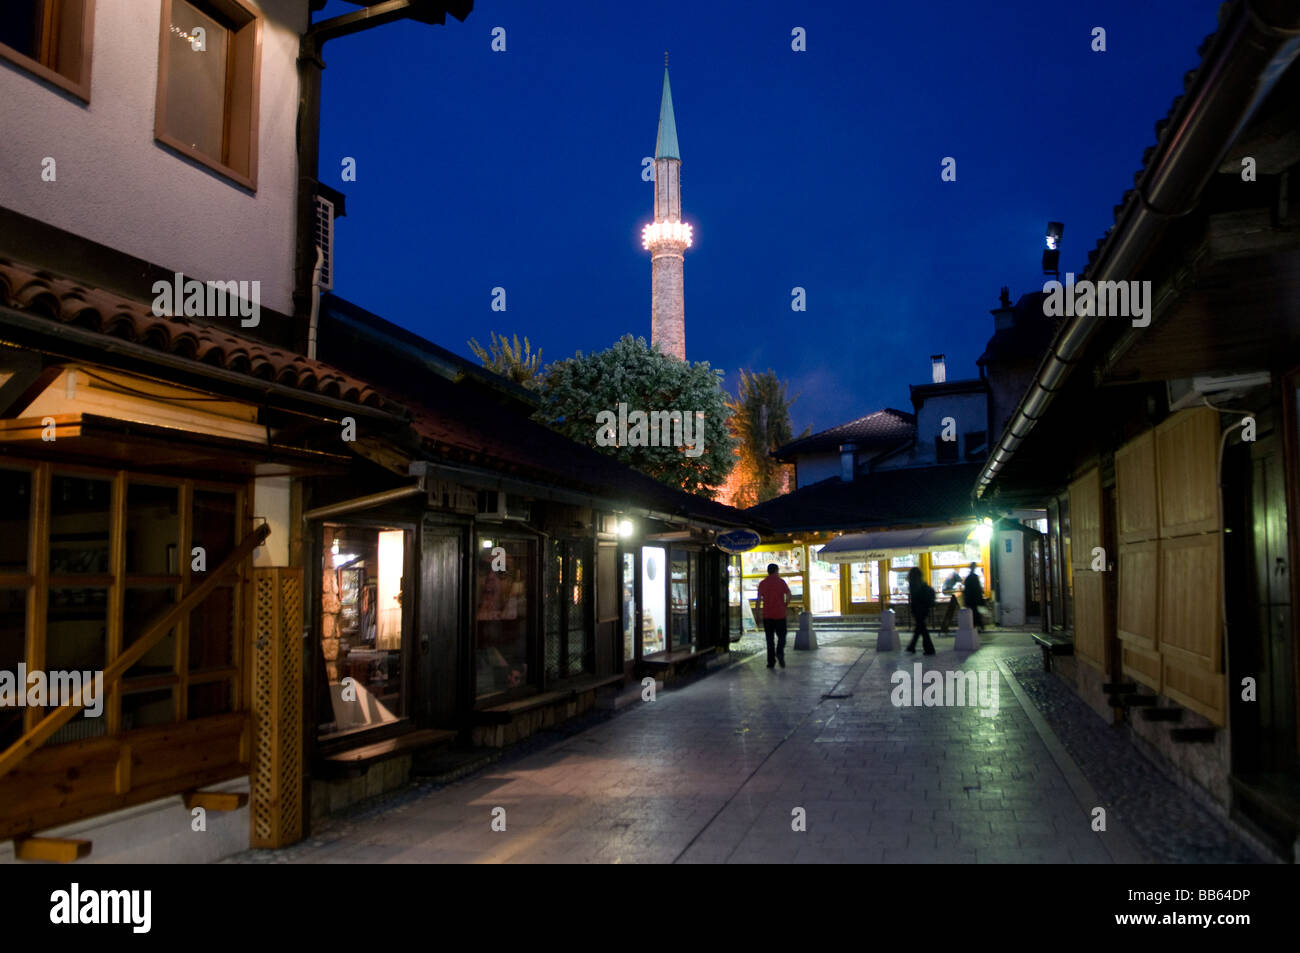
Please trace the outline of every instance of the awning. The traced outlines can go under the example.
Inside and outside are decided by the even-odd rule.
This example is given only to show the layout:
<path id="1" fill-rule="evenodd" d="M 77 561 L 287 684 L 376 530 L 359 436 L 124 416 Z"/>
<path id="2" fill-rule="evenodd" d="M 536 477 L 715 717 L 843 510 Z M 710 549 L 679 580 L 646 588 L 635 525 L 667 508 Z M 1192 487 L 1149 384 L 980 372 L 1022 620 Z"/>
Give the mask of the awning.
<path id="1" fill-rule="evenodd" d="M 912 529 L 886 530 L 841 536 L 826 544 L 814 558 L 831 563 L 849 563 L 870 561 L 923 552 L 941 550 L 963 550 L 967 539 L 977 526 L 975 520 L 956 524 Z"/>

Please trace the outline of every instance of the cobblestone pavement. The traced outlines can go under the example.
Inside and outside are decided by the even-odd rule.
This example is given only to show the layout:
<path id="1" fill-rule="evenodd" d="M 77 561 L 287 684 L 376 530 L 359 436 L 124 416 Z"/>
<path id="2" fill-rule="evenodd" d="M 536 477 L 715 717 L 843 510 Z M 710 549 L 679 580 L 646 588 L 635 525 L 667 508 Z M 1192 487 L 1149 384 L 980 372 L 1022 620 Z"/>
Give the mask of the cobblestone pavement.
<path id="1" fill-rule="evenodd" d="M 1105 722 L 1057 676 L 1043 671 L 1039 656 L 1008 657 L 1006 664 L 1113 815 L 1123 821 L 1135 845 L 1147 861 L 1161 863 L 1256 863 L 1264 859 L 1216 816 L 1190 796 L 1134 746 L 1123 731 Z"/>
<path id="2" fill-rule="evenodd" d="M 955 653 L 950 638 L 938 639 L 939 655 L 876 654 L 873 635 L 842 635 L 810 653 L 787 649 L 788 668 L 767 670 L 761 654 L 626 709 L 546 747 L 508 756 L 473 776 L 442 787 L 418 783 L 330 820 L 311 838 L 286 850 L 245 852 L 230 862 L 348 863 L 567 862 L 1102 862 L 1135 858 L 1120 821 L 1095 834 L 1071 764 L 1061 765 L 1001 674 L 996 661 L 1036 652 L 1027 633 L 992 633 L 977 653 Z M 997 709 L 987 717 L 976 707 L 899 707 L 891 703 L 892 673 L 912 674 L 916 662 L 930 670 L 983 673 L 997 689 Z M 506 831 L 492 831 L 493 809 L 505 808 Z M 801 809 L 806 829 L 794 830 Z"/>

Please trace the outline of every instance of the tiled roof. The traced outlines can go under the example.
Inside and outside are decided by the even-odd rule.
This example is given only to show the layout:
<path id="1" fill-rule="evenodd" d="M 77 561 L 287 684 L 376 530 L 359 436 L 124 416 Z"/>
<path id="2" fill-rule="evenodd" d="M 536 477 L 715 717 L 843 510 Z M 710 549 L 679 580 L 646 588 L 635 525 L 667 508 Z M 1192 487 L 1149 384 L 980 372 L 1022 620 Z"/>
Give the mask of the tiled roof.
<path id="1" fill-rule="evenodd" d="M 148 305 L 11 261 L 0 259 L 0 305 L 138 344 L 148 348 L 257 379 L 358 404 L 380 406 L 383 397 L 363 381 L 321 363 L 179 316 L 155 316 Z"/>
<path id="2" fill-rule="evenodd" d="M 911 439 L 915 433 L 915 415 L 890 408 L 886 408 L 818 433 L 792 441 L 773 452 L 773 456 L 779 459 L 786 459 L 797 454 L 824 451 L 837 451 L 842 444 L 855 442 L 860 450 L 884 449 Z"/>
<path id="3" fill-rule="evenodd" d="M 896 525 L 906 525 L 966 518 L 972 515 L 971 492 L 981 467 L 980 462 L 948 465 L 878 470 L 858 475 L 850 482 L 830 478 L 749 508 L 744 513 L 762 518 L 776 531 L 845 530 Z"/>

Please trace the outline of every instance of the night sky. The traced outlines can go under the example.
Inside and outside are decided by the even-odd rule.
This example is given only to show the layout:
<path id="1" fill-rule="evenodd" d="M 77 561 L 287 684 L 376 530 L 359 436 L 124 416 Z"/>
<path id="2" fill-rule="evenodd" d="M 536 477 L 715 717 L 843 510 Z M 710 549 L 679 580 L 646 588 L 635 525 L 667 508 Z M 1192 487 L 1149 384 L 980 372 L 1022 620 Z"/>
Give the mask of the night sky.
<path id="1" fill-rule="evenodd" d="M 1082 3 L 835 3 L 479 0 L 467 21 L 438 26 L 400 22 L 326 45 L 320 178 L 347 194 L 347 216 L 336 227 L 336 293 L 459 353 L 494 330 L 526 335 L 547 361 L 605 348 L 624 333 L 650 337 L 650 267 L 639 229 L 653 219 L 652 184 L 641 180 L 641 160 L 654 152 L 665 48 L 671 52 L 670 72 L 681 152 L 684 219 L 696 227 L 685 265 L 687 357 L 726 370 L 733 391 L 738 368 L 773 369 L 802 394 L 791 412 L 795 428 L 819 430 L 889 405 L 910 411 L 907 384 L 929 381 L 929 354 L 946 353 L 949 380 L 975 376 L 1002 284 L 1016 297 L 1042 287 L 1040 260 L 1046 221 L 1065 222 L 1061 270 L 1081 271 L 1118 205 L 1207 34 L 1214 31 L 1217 0 L 1110 0 Z M 806 288 L 808 312 L 791 312 L 792 287 Z M 506 288 L 508 311 L 490 311 L 492 287 Z M 957 159 L 957 182 L 940 182 L 940 161 Z M 339 180 L 344 156 L 357 160 L 357 182 Z M 807 52 L 791 52 L 791 29 L 807 30 Z M 507 53 L 491 52 L 491 31 L 506 29 Z M 1106 28 L 1106 53 L 1090 50 L 1095 26 Z M 333 0 L 318 19 L 356 8 Z"/>

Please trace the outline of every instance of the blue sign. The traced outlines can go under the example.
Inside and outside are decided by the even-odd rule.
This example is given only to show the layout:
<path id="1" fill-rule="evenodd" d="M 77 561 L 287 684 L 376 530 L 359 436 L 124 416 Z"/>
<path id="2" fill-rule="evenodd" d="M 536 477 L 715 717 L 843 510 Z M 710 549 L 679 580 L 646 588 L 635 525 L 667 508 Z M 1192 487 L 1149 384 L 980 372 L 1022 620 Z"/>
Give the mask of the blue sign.
<path id="1" fill-rule="evenodd" d="M 758 533 L 750 530 L 739 529 L 722 534 L 717 537 L 715 544 L 722 551 L 732 554 L 739 554 L 747 552 L 757 547 L 761 542 L 761 538 Z"/>

